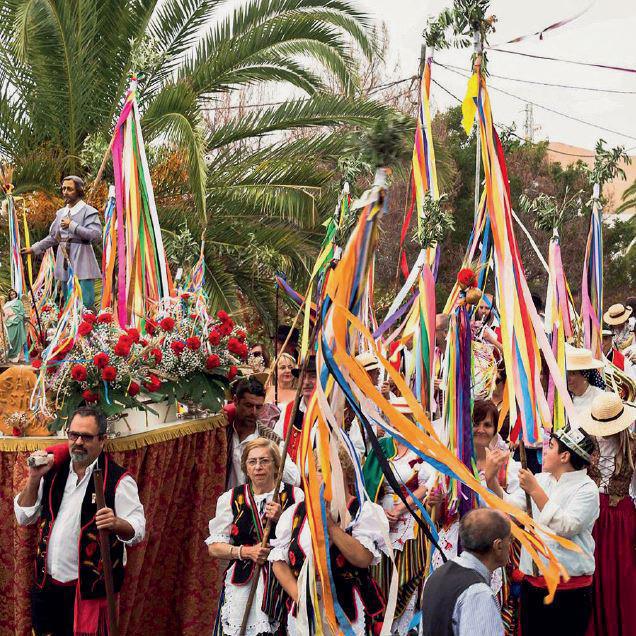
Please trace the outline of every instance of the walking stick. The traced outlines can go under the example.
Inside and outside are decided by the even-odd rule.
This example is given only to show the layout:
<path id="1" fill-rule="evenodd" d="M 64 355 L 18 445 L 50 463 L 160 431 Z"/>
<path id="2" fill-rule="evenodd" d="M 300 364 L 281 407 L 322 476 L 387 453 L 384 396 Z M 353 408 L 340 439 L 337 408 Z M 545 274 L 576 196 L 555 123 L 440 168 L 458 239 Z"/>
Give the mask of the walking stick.
<path id="1" fill-rule="evenodd" d="M 29 277 L 25 275 L 25 281 L 30 295 L 38 326 L 40 343 L 44 348 L 46 345 L 46 335 L 43 329 L 41 322 L 36 300 Z M 22 259 L 24 256 L 20 253 Z"/>
<path id="2" fill-rule="evenodd" d="M 519 453 L 521 465 L 523 469 L 527 469 L 527 458 L 525 445 L 522 437 L 520 437 L 519 442 Z M 527 513 L 531 519 L 533 518 L 532 505 L 532 501 L 530 496 L 527 492 L 525 493 Z M 533 567 L 533 576 L 538 576 L 539 572 L 536 564 L 533 560 L 532 569 Z"/>
<path id="3" fill-rule="evenodd" d="M 113 575 L 110 550 L 109 530 L 99 530 L 99 535 L 101 554 L 108 607 L 109 625 L 109 636 L 119 636 L 117 620 L 116 605 L 113 580 Z M 99 510 L 106 507 L 104 495 L 102 471 L 99 467 L 93 471 L 94 484 L 97 508 Z"/>
<path id="4" fill-rule="evenodd" d="M 281 454 L 281 462 L 276 480 L 272 502 L 277 503 L 279 496 L 279 492 L 282 481 L 285 462 L 288 452 L 288 445 L 290 440 L 293 427 L 299 408 L 302 397 L 302 390 L 303 380 L 305 375 L 314 341 L 317 332 L 318 318 L 314 324 L 309 342 L 309 348 L 300 370 L 295 398 L 289 421 L 289 425 L 285 436 L 283 448 Z M 242 621 L 239 636 L 244 636 L 246 631 L 249 616 L 256 592 L 260 575 L 261 565 L 256 563 L 256 570 L 253 578 Z M 269 518 L 262 536 L 261 547 L 266 547 L 268 543 L 272 528 L 272 522 Z"/>

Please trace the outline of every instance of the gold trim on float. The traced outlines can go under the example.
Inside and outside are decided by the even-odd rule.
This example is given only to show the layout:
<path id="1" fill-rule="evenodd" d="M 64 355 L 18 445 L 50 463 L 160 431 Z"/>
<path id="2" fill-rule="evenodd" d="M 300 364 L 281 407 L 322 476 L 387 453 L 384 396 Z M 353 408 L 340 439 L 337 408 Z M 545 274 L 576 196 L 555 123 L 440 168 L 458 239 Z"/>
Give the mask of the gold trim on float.
<path id="1" fill-rule="evenodd" d="M 169 425 L 139 433 L 108 439 L 105 445 L 105 450 L 111 452 L 129 451 L 145 447 L 150 445 L 169 441 L 192 434 L 214 430 L 227 425 L 227 420 L 224 412 L 210 417 Z M 41 450 L 58 443 L 64 443 L 64 438 L 52 437 L 1 437 L 0 442 L 0 452 L 32 451 Z"/>

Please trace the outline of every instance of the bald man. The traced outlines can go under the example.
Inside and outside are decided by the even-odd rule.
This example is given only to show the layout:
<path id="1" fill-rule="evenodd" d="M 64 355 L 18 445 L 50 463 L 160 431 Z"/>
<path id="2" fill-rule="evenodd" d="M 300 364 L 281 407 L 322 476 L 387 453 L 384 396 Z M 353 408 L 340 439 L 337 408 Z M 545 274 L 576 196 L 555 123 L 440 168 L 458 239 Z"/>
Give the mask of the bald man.
<path id="1" fill-rule="evenodd" d="M 494 510 L 482 508 L 471 511 L 460 520 L 459 537 L 463 552 L 436 570 L 428 579 L 425 585 L 422 600 L 423 614 L 420 634 L 424 636 L 503 636 L 504 628 L 500 613 L 490 583 L 493 571 L 508 564 L 511 536 L 511 525 L 507 516 Z"/>

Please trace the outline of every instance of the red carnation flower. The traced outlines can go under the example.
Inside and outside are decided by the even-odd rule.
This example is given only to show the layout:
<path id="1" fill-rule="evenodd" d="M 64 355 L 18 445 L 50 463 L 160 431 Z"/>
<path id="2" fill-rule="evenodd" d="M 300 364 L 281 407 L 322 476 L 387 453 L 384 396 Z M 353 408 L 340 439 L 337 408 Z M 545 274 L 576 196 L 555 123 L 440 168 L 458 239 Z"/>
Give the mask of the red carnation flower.
<path id="1" fill-rule="evenodd" d="M 232 365 L 229 370 L 227 376 L 228 380 L 233 380 L 236 376 L 238 372 L 238 368 L 234 365 Z"/>
<path id="2" fill-rule="evenodd" d="M 161 363 L 163 355 L 161 350 L 158 348 L 153 348 L 149 353 L 155 357 L 155 362 L 157 365 Z"/>
<path id="3" fill-rule="evenodd" d="M 82 397 L 86 403 L 95 403 L 99 400 L 99 395 L 96 393 L 88 389 L 84 391 L 83 390 Z"/>
<path id="4" fill-rule="evenodd" d="M 199 337 L 195 336 L 193 336 L 186 339 L 186 346 L 190 349 L 194 351 L 198 350 L 201 346 L 201 342 Z"/>
<path id="5" fill-rule="evenodd" d="M 186 301 L 190 298 L 190 294 L 186 292 L 186 293 L 181 294 L 181 299 L 185 301 Z"/>
<path id="6" fill-rule="evenodd" d="M 51 306 L 47 304 L 42 307 L 42 312 L 46 312 L 51 311 L 52 307 Z"/>
<path id="7" fill-rule="evenodd" d="M 104 352 L 100 352 L 93 357 L 93 362 L 97 368 L 102 369 L 107 366 L 110 360 L 108 355 Z"/>
<path id="8" fill-rule="evenodd" d="M 165 331 L 169 332 L 173 330 L 175 323 L 174 319 L 170 317 L 165 317 L 159 322 L 159 326 Z"/>
<path id="9" fill-rule="evenodd" d="M 125 341 L 120 340 L 115 346 L 113 350 L 116 356 L 123 357 L 127 357 L 130 355 L 131 347 L 132 345 Z"/>
<path id="10" fill-rule="evenodd" d="M 101 371 L 101 376 L 104 381 L 110 382 L 115 380 L 117 375 L 117 371 L 115 367 L 111 366 L 107 366 Z"/>
<path id="11" fill-rule="evenodd" d="M 217 318 L 223 322 L 227 321 L 229 319 L 229 315 L 223 310 L 219 310 L 217 313 Z"/>
<path id="12" fill-rule="evenodd" d="M 221 335 L 219 331 L 216 328 L 211 330 L 209 334 L 208 339 L 211 345 L 215 346 L 219 344 L 220 343 Z"/>
<path id="13" fill-rule="evenodd" d="M 97 318 L 95 314 L 91 312 L 85 312 L 83 316 L 83 320 L 88 323 L 93 324 L 96 322 Z"/>
<path id="14" fill-rule="evenodd" d="M 181 355 L 181 354 L 185 348 L 185 344 L 183 342 L 179 341 L 173 341 L 170 345 L 170 346 L 172 350 L 177 356 Z"/>
<path id="15" fill-rule="evenodd" d="M 92 330 L 92 324 L 89 322 L 84 321 L 79 325 L 78 330 L 78 334 L 83 337 L 87 336 Z"/>
<path id="16" fill-rule="evenodd" d="M 244 330 L 240 330 L 236 332 L 236 338 L 241 342 L 245 340 L 247 336 L 246 332 Z"/>
<path id="17" fill-rule="evenodd" d="M 211 370 L 220 366 L 220 358 L 217 354 L 212 354 L 207 357 L 206 362 L 206 368 L 210 370 Z"/>
<path id="18" fill-rule="evenodd" d="M 129 386 L 128 389 L 128 395 L 133 397 L 140 393 L 141 388 L 139 384 L 133 381 L 131 381 Z"/>
<path id="19" fill-rule="evenodd" d="M 228 342 L 227 347 L 230 352 L 237 354 L 239 353 L 241 347 L 241 343 L 235 338 L 233 337 L 228 340 Z"/>
<path id="20" fill-rule="evenodd" d="M 138 343 L 140 340 L 140 333 L 138 329 L 134 328 L 129 328 L 125 330 L 127 335 L 133 343 Z"/>
<path id="21" fill-rule="evenodd" d="M 97 317 L 97 321 L 100 323 L 107 324 L 112 323 L 113 319 L 113 317 L 112 313 L 108 312 L 103 312 Z"/>
<path id="22" fill-rule="evenodd" d="M 12 432 L 13 436 L 15 437 L 19 437 L 23 436 L 23 430 L 18 427 L 13 427 Z"/>
<path id="23" fill-rule="evenodd" d="M 148 340 L 144 339 L 145 338 L 140 338 L 139 343 L 144 347 L 146 347 L 148 344 Z"/>
<path id="24" fill-rule="evenodd" d="M 476 285 L 476 278 L 475 274 L 473 270 L 469 268 L 464 268 L 459 271 L 457 276 L 457 280 L 460 285 L 466 288 L 471 287 Z"/>
<path id="25" fill-rule="evenodd" d="M 161 380 L 154 374 L 150 374 L 149 379 L 143 383 L 144 387 L 150 392 L 155 392 L 160 388 L 161 384 Z"/>
<path id="26" fill-rule="evenodd" d="M 233 324 L 231 321 L 227 321 L 220 324 L 218 328 L 219 333 L 223 336 L 228 336 L 232 333 L 233 329 Z"/>
<path id="27" fill-rule="evenodd" d="M 87 372 L 86 367 L 82 364 L 75 364 L 71 370 L 71 375 L 72 379 L 78 382 L 86 381 L 87 376 Z"/>
<path id="28" fill-rule="evenodd" d="M 36 360 L 32 360 L 31 362 L 31 366 L 35 369 L 40 369 L 42 365 L 42 360 L 38 359 Z"/>
<path id="29" fill-rule="evenodd" d="M 249 350 L 246 343 L 240 343 L 240 348 L 238 352 L 237 353 L 243 360 L 247 359 L 249 351 Z"/>
<path id="30" fill-rule="evenodd" d="M 157 328 L 157 324 L 155 322 L 151 320 L 147 320 L 145 326 L 146 333 L 152 336 L 155 334 Z"/>

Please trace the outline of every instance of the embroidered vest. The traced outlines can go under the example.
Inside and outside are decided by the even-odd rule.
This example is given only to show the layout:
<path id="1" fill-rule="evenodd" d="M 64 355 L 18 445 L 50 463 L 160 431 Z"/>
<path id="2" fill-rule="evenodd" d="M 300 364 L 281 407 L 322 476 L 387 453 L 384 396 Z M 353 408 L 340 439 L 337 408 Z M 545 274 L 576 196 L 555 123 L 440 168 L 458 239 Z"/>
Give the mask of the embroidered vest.
<path id="1" fill-rule="evenodd" d="M 358 619 L 355 601 L 355 590 L 362 600 L 365 613 L 370 619 L 380 616 L 384 612 L 385 604 L 383 596 L 376 582 L 371 575 L 370 568 L 360 568 L 349 563 L 336 545 L 332 544 L 330 548 L 330 560 L 335 587 L 339 604 L 350 621 L 354 622 Z M 303 527 L 306 522 L 306 505 L 303 500 L 297 507 L 293 518 L 291 539 L 288 554 L 291 571 L 298 578 L 306 557 L 300 545 L 300 537 Z M 349 511 L 353 518 L 359 509 L 358 499 L 354 499 L 349 506 Z"/>
<path id="2" fill-rule="evenodd" d="M 230 533 L 230 545 L 255 545 L 261 543 L 266 524 L 259 511 L 249 484 L 245 484 L 232 489 L 231 506 L 234 520 Z M 272 564 L 268 562 L 261 567 L 265 591 L 261 609 L 272 621 L 279 620 L 283 609 L 282 598 L 282 589 L 272 571 Z M 247 559 L 242 561 L 238 560 L 232 562 L 229 567 L 232 571 L 231 583 L 241 587 L 250 583 L 255 571 L 255 563 L 251 560 Z M 284 484 L 280 494 L 279 502 L 283 510 L 295 503 L 294 488 L 288 484 Z"/>
<path id="3" fill-rule="evenodd" d="M 94 482 L 91 476 L 88 482 L 86 492 L 82 502 L 80 522 L 78 588 L 82 599 L 95 599 L 104 598 L 106 594 L 98 531 L 95 522 L 96 508 Z M 35 562 L 35 582 L 41 589 L 44 585 L 47 573 L 47 553 L 49 540 L 62 500 L 67 480 L 69 476 L 70 456 L 57 467 L 49 471 L 43 478 L 42 510 L 39 522 L 39 528 Z M 115 494 L 118 483 L 127 472 L 102 452 L 97 463 L 103 469 L 105 505 L 115 511 Z M 109 533 L 110 549 L 115 593 L 120 591 L 124 577 L 124 546 L 114 533 Z"/>
<path id="4" fill-rule="evenodd" d="M 296 464 L 297 458 L 298 450 L 301 439 L 304 414 L 299 408 L 294 422 L 288 445 L 288 454 Z M 294 401 L 287 403 L 285 410 L 283 430 L 283 438 L 286 438 L 290 423 L 294 402 Z"/>

